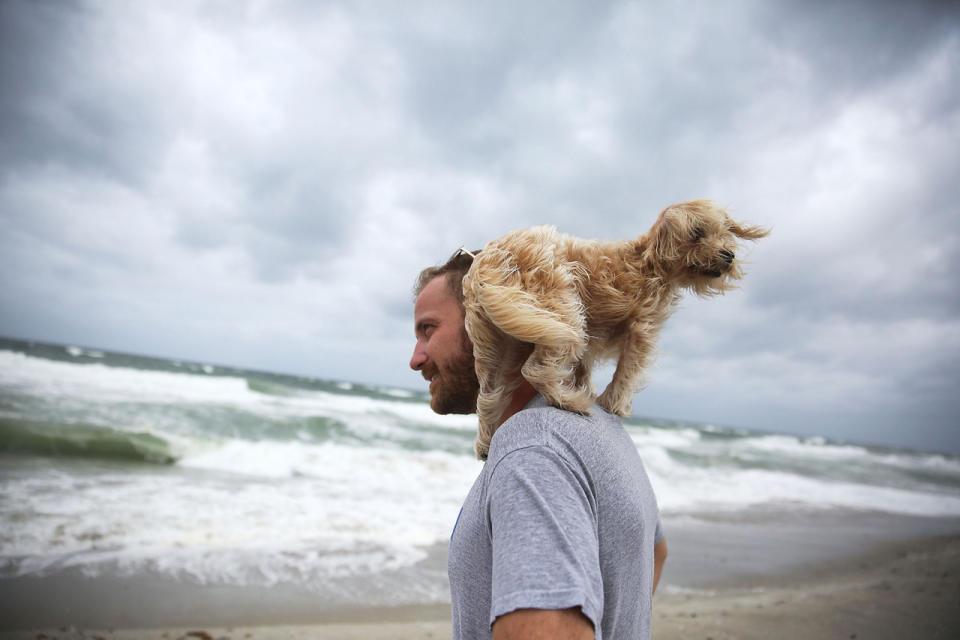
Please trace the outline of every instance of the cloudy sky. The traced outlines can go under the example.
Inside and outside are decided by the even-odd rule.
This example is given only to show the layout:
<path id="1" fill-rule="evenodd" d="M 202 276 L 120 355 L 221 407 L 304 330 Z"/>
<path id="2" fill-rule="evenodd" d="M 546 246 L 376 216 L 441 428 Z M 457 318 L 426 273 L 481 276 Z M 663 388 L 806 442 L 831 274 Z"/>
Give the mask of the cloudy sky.
<path id="1" fill-rule="evenodd" d="M 640 235 L 667 204 L 700 197 L 714 198 L 739 219 L 771 227 L 773 234 L 752 248 L 744 286 L 720 299 L 686 300 L 664 329 L 659 358 L 634 406 L 637 414 L 960 452 L 960 11 L 945 2 L 279 2 L 35 2 L 3 0 L 0 11 L 0 335 L 420 389 L 426 384 L 406 367 L 413 346 L 411 284 L 419 268 L 442 261 L 461 245 L 476 247 L 512 229 L 542 223 L 579 236 L 616 239 Z"/>

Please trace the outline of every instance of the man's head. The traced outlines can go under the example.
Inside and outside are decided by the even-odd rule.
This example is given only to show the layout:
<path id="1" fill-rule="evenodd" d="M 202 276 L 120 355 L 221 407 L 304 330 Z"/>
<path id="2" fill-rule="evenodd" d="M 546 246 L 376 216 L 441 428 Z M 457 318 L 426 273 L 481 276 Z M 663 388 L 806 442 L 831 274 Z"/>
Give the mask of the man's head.
<path id="1" fill-rule="evenodd" d="M 461 248 L 442 265 L 424 268 L 421 272 L 414 287 L 414 296 L 418 297 L 429 282 L 438 277 L 443 276 L 450 292 L 457 300 L 462 308 L 464 301 L 462 282 L 473 263 L 474 257 L 480 250 L 469 252 Z"/>
<path id="2" fill-rule="evenodd" d="M 411 368 L 419 371 L 430 382 L 431 408 L 439 414 L 463 414 L 475 412 L 479 385 L 475 373 L 472 347 L 464 326 L 462 279 L 469 269 L 473 259 L 469 253 L 460 250 L 442 266 L 425 268 L 419 276 L 413 292 L 416 296 L 415 311 L 415 333 L 417 341 L 410 363 Z"/>

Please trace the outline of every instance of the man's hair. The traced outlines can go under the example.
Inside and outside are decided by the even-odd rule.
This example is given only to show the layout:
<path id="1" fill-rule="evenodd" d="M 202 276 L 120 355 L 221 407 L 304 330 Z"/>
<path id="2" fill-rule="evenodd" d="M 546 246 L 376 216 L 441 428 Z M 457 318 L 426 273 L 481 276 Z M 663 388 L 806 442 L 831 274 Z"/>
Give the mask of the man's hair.
<path id="1" fill-rule="evenodd" d="M 462 283 L 464 277 L 471 267 L 474 257 L 480 250 L 473 251 L 472 255 L 461 248 L 449 259 L 443 265 L 428 267 L 421 271 L 414 286 L 414 297 L 418 297 L 428 283 L 437 277 L 441 276 L 445 277 L 448 288 L 463 308 L 464 298 Z"/>

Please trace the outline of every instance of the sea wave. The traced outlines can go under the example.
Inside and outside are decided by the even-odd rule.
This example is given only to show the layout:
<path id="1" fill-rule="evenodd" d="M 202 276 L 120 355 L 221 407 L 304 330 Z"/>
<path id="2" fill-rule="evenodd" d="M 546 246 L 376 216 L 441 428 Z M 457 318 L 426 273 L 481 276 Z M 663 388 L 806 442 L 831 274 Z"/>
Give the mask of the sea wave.
<path id="1" fill-rule="evenodd" d="M 766 470 L 747 470 L 720 475 L 714 472 L 700 474 L 688 467 L 681 481 L 672 475 L 654 483 L 663 513 L 670 515 L 687 515 L 723 513 L 734 514 L 761 507 L 787 512 L 800 509 L 825 510 L 873 511 L 925 517 L 956 517 L 960 512 L 960 497 L 954 494 L 909 490 L 892 487 L 814 479 L 788 473 Z"/>
<path id="2" fill-rule="evenodd" d="M 298 386 L 297 379 L 282 381 L 235 375 L 214 375 L 51 360 L 9 351 L 0 351 L 0 391 L 11 410 L 7 414 L 55 423 L 89 423 L 129 430 L 130 426 L 153 432 L 183 436 L 248 439 L 296 439 L 364 441 L 380 444 L 391 442 L 409 448 L 437 446 L 447 451 L 468 451 L 476 423 L 473 416 L 440 416 L 432 412 L 426 402 L 412 400 L 405 394 L 390 395 L 386 388 L 367 396 L 357 384 L 341 390 L 331 383 L 327 391 Z M 416 431 L 419 426 L 425 427 L 423 434 Z"/>
<path id="3" fill-rule="evenodd" d="M 25 462 L 7 467 L 0 488 L 0 517 L 8 526 L 0 540 L 0 575 L 42 575 L 75 566 L 94 574 L 114 567 L 131 571 L 154 570 L 200 582 L 234 584 L 308 583 L 410 567 L 424 558 L 427 549 L 447 539 L 461 501 L 479 469 L 479 461 L 440 452 L 419 452 L 331 444 L 257 443 L 230 441 L 220 448 L 185 455 L 175 467 L 112 467 L 96 470 L 70 465 L 38 466 Z"/>
<path id="4" fill-rule="evenodd" d="M 0 417 L 0 451 L 7 453 L 123 460 L 156 464 L 173 464 L 177 459 L 170 442 L 153 434 L 139 431 L 124 431 L 102 426 L 83 424 L 66 425 Z"/>
<path id="5" fill-rule="evenodd" d="M 252 392 L 271 396 L 290 397 L 298 394 L 298 390 L 288 385 L 279 384 L 256 379 L 247 379 L 247 388 Z"/>

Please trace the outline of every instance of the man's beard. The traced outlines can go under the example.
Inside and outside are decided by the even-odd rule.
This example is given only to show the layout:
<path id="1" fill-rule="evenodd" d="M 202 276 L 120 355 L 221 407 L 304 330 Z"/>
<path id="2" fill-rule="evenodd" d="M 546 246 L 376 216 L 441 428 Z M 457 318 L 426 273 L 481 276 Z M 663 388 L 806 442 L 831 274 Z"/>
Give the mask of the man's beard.
<path id="1" fill-rule="evenodd" d="M 438 414 L 468 414 L 475 413 L 479 384 L 476 376 L 472 345 L 464 331 L 461 343 L 460 353 L 441 371 L 436 371 L 437 383 L 431 398 L 431 409 Z"/>

